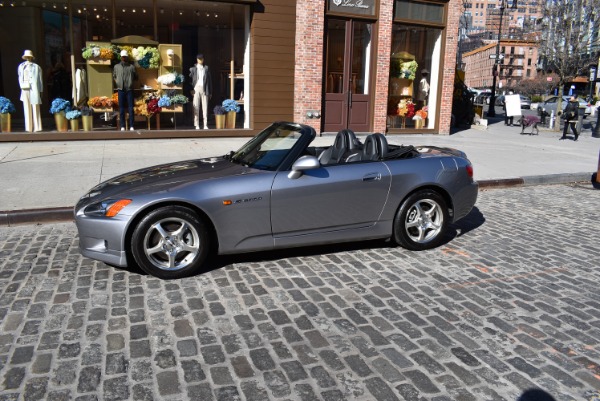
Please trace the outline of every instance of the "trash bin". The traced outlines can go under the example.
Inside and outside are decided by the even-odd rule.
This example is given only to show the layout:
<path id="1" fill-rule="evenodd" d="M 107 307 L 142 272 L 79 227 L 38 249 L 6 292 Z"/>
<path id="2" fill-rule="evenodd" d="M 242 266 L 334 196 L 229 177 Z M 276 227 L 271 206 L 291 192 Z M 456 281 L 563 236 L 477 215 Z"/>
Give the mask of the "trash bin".
<path id="1" fill-rule="evenodd" d="M 475 104 L 473 105 L 474 111 L 474 113 L 480 116 L 480 118 L 484 118 L 483 111 L 483 104 Z"/>

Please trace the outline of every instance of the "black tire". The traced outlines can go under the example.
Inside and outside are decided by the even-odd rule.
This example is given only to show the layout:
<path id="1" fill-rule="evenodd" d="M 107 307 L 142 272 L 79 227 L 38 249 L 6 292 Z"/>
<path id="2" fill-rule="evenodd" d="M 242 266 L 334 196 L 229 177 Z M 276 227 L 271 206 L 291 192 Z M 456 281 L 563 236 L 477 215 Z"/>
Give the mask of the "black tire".
<path id="1" fill-rule="evenodd" d="M 397 244 L 407 249 L 416 251 L 430 249 L 434 248 L 440 245 L 443 240 L 446 233 L 449 220 L 449 212 L 444 198 L 439 194 L 432 190 L 421 190 L 412 194 L 403 202 L 398 211 L 394 220 L 394 239 Z"/>
<path id="2" fill-rule="evenodd" d="M 147 214 L 135 227 L 131 240 L 131 250 L 134 260 L 141 269 L 151 275 L 164 279 L 178 279 L 196 274 L 200 271 L 207 256 L 210 245 L 208 231 L 204 223 L 195 212 L 188 208 L 180 206 L 166 206 L 155 210 Z"/>

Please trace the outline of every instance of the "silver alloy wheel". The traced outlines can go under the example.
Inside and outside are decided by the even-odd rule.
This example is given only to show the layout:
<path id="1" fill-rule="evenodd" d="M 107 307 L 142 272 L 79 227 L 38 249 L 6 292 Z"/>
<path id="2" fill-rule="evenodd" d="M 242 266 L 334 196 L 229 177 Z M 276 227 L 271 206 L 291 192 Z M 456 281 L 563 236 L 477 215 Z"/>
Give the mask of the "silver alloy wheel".
<path id="1" fill-rule="evenodd" d="M 159 269 L 174 271 L 182 269 L 188 266 L 196 257 L 200 251 L 200 237 L 197 231 L 192 224 L 181 218 L 172 217 L 163 219 L 153 224 L 148 230 L 145 235 L 143 245 L 144 252 L 150 262 Z"/>
<path id="2" fill-rule="evenodd" d="M 428 242 L 437 237 L 442 229 L 444 221 L 444 215 L 441 206 L 435 201 L 431 199 L 420 199 L 411 205 L 406 215 L 406 220 L 404 224 L 406 232 L 410 239 L 416 243 L 423 244 Z"/>

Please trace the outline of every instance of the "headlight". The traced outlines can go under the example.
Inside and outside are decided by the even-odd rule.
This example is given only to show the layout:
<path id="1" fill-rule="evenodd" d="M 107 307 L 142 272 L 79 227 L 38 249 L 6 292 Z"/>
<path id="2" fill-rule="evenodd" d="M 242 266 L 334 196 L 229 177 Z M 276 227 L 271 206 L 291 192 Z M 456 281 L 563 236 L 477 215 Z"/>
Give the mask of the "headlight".
<path id="1" fill-rule="evenodd" d="M 133 201 L 130 199 L 119 199 L 117 200 L 110 199 L 88 205 L 84 210 L 84 214 L 90 216 L 96 216 L 113 217 L 117 215 L 122 209 Z"/>

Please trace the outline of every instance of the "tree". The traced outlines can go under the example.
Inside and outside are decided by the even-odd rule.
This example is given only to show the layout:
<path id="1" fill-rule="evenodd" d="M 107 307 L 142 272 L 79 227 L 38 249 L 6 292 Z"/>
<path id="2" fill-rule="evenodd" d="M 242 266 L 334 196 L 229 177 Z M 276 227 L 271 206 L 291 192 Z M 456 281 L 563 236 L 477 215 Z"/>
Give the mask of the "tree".
<path id="1" fill-rule="evenodd" d="M 565 84 L 579 74 L 587 74 L 590 64 L 597 60 L 598 50 L 598 38 L 597 34 L 599 29 L 598 12 L 600 5 L 600 0 L 544 0 L 543 9 L 543 16 L 541 20 L 543 34 L 541 38 L 539 53 L 545 70 L 556 74 L 558 78 L 558 89 L 559 103 L 556 110 L 562 110 L 561 101 Z"/>

